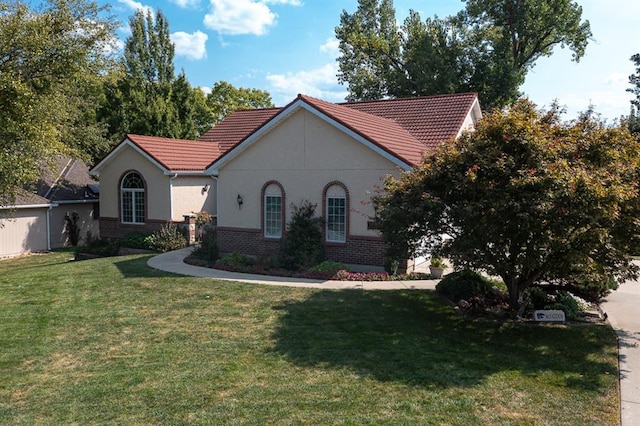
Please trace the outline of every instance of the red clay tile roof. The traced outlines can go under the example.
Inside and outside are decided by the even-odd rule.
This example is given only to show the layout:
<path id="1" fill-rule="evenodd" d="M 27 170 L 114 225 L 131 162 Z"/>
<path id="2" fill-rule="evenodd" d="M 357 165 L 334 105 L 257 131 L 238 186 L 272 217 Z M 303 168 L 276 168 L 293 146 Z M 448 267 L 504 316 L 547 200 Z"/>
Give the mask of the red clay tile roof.
<path id="1" fill-rule="evenodd" d="M 425 145 L 407 131 L 396 121 L 384 117 L 363 112 L 356 109 L 348 108 L 349 104 L 335 104 L 299 94 L 300 99 L 358 134 L 394 156 L 399 158 L 408 164 L 416 164 L 420 162 L 425 151 Z"/>
<path id="2" fill-rule="evenodd" d="M 199 141 L 214 142 L 219 144 L 221 153 L 224 153 L 253 133 L 282 110 L 281 108 L 270 108 L 266 109 L 238 110 L 231 114 L 200 137 Z"/>
<path id="3" fill-rule="evenodd" d="M 150 156 L 160 163 L 164 167 L 171 172 L 190 171 L 204 171 L 210 163 L 220 156 L 220 151 L 218 143 L 157 137 L 128 134 L 127 138 Z"/>
<path id="4" fill-rule="evenodd" d="M 425 153 L 430 152 L 439 145 L 456 137 L 477 98 L 475 93 L 456 94 L 360 102 L 339 103 L 335 104 L 304 95 L 300 95 L 286 107 L 278 108 L 236 111 L 215 126 L 199 139 L 203 141 L 214 141 L 219 143 L 222 156 L 226 155 L 233 147 L 239 144 L 265 124 L 298 100 L 302 100 L 394 156 L 411 165 L 417 164 Z"/>
<path id="5" fill-rule="evenodd" d="M 474 92 L 457 94 L 409 98 L 347 103 L 340 104 L 352 109 L 394 120 L 399 123 L 402 127 L 425 145 L 430 152 L 439 145 L 456 137 L 477 96 Z"/>

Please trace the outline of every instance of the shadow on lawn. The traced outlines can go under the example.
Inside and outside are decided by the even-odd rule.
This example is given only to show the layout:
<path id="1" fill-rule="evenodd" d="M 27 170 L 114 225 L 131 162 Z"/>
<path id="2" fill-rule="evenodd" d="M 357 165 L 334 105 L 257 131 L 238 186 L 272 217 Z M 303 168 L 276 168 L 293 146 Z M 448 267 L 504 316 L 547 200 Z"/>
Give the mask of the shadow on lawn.
<path id="1" fill-rule="evenodd" d="M 603 375 L 617 374 L 616 365 L 592 359 L 593 352 L 606 352 L 606 342 L 612 340 L 602 337 L 608 331 L 603 327 L 544 327 L 519 323 L 500 323 L 472 321 L 459 316 L 433 292 L 411 291 L 364 292 L 360 291 L 323 291 L 315 293 L 306 300 L 288 302 L 274 308 L 284 311 L 274 335 L 276 341 L 274 351 L 282 354 L 298 365 L 346 368 L 364 377 L 371 377 L 381 381 L 397 381 L 413 386 L 440 388 L 455 386 L 472 386 L 484 381 L 486 377 L 500 371 L 512 371 L 526 376 L 537 375 L 547 372 L 556 373 L 565 386 L 598 390 Z"/>
<path id="2" fill-rule="evenodd" d="M 114 261 L 113 263 L 125 278 L 140 278 L 163 277 L 180 277 L 180 275 L 154 269 L 150 267 L 147 263 L 150 258 L 157 254 L 149 254 L 147 255 L 134 255 L 122 256 L 120 260 Z"/>

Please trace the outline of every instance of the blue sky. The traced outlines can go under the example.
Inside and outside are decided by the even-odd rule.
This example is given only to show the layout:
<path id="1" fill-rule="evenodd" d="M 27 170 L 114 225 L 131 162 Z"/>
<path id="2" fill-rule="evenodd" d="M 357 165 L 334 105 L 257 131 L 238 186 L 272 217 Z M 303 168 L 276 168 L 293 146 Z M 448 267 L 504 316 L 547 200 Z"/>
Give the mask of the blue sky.
<path id="1" fill-rule="evenodd" d="M 192 85 L 208 89 L 217 81 L 227 81 L 238 87 L 256 88 L 268 91 L 277 106 L 288 104 L 299 92 L 331 101 L 343 101 L 347 89 L 337 83 L 337 43 L 334 33 L 342 11 L 355 12 L 358 0 L 165 0 L 159 1 L 111 0 L 112 11 L 123 23 L 118 35 L 123 41 L 128 35 L 128 18 L 139 8 L 161 9 L 169 21 L 171 35 L 176 47 L 176 70 L 183 69 Z M 521 90 L 540 107 L 548 106 L 555 98 L 567 108 L 567 118 L 573 118 L 591 105 L 609 121 L 629 112 L 631 94 L 624 90 L 630 87 L 627 77 L 635 71 L 629 57 L 640 52 L 640 0 L 580 0 L 579 4 L 583 7 L 583 18 L 590 20 L 593 36 L 585 55 L 578 64 L 571 62 L 571 51 L 557 47 L 552 57 L 540 59 L 528 76 Z M 397 18 L 402 21 L 410 9 L 418 10 L 423 18 L 435 15 L 442 17 L 455 13 L 463 8 L 463 2 L 456 0 L 395 0 Z"/>

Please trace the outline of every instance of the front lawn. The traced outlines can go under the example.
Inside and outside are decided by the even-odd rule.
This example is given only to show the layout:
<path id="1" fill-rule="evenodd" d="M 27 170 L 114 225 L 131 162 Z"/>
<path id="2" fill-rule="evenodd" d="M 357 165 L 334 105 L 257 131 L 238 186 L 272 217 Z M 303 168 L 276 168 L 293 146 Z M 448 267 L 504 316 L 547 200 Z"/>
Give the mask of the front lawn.
<path id="1" fill-rule="evenodd" d="M 0 261 L 0 424 L 286 424 L 453 424 L 458 425 L 541 424 L 618 425 L 617 345 L 614 332 L 607 326 L 544 326 L 516 323 L 475 322 L 458 316 L 436 293 L 425 291 L 334 291 L 251 285 L 170 275 L 146 267 L 146 254 L 69 263 L 69 252 Z"/>

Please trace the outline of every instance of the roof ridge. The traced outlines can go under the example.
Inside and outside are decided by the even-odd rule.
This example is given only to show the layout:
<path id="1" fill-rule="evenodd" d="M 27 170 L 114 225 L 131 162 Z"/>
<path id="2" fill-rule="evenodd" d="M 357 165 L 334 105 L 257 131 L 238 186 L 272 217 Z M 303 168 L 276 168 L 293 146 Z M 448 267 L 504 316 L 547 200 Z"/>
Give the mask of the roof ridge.
<path id="1" fill-rule="evenodd" d="M 348 101 L 336 103 L 338 105 L 351 105 L 358 104 L 395 102 L 404 101 L 426 99 L 431 99 L 445 97 L 449 97 L 470 96 L 468 95 L 477 96 L 477 92 L 473 92 L 465 92 L 445 94 L 425 95 L 419 96 L 419 95 L 407 97 L 388 98 L 382 99 L 375 99 L 356 101 Z"/>

